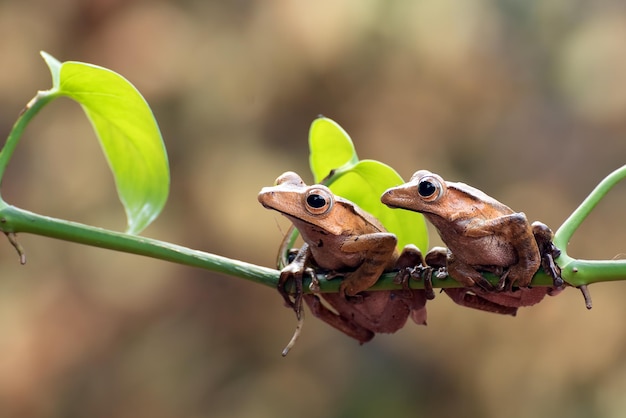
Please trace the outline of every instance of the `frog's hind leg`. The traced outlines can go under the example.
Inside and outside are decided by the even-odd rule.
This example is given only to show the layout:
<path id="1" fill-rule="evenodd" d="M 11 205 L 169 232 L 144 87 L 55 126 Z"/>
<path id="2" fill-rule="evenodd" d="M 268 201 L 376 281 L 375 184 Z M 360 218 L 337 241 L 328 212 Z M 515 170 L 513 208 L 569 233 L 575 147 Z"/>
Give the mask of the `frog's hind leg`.
<path id="1" fill-rule="evenodd" d="M 510 290 L 515 286 L 520 287 L 528 287 L 541 264 L 541 256 L 536 239 L 535 232 L 528 222 L 524 213 L 520 212 L 508 216 L 509 220 L 507 224 L 508 228 L 508 235 L 516 238 L 514 247 L 518 257 L 517 262 L 509 267 L 507 277 L 501 279 L 497 286 L 501 290 L 505 289 Z M 503 281 L 508 279 L 508 284 Z"/>
<path id="2" fill-rule="evenodd" d="M 375 336 L 374 332 L 348 320 L 348 319 L 333 312 L 325 306 L 322 303 L 318 296 L 310 294 L 305 294 L 304 299 L 314 316 L 318 318 L 347 335 L 357 340 L 361 344 L 369 341 Z"/>
<path id="3" fill-rule="evenodd" d="M 444 291 L 454 302 L 461 306 L 467 307 L 488 312 L 496 313 L 506 315 L 516 316 L 518 308 L 507 306 L 487 300 L 472 292 L 466 288 L 445 288 Z"/>

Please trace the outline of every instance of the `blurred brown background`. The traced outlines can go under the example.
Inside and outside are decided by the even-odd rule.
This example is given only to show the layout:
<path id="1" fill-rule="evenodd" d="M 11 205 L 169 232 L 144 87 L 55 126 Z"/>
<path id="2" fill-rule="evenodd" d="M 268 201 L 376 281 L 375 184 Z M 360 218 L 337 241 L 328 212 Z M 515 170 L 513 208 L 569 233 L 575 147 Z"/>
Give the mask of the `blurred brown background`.
<path id="1" fill-rule="evenodd" d="M 319 113 L 335 119 L 351 134 L 360 156 L 388 162 L 406 178 L 423 167 L 450 179 L 467 182 L 556 229 L 601 178 L 626 161 L 626 9 L 621 2 L 481 0 L 308 2 L 296 0 L 246 1 L 1 0 L 0 5 L 0 134 L 5 138 L 20 110 L 38 90 L 50 88 L 49 72 L 37 52 L 43 49 L 61 60 L 79 60 L 102 65 L 123 74 L 145 95 L 159 121 L 170 157 L 172 181 L 171 196 L 163 214 L 144 235 L 271 267 L 286 221 L 257 204 L 256 193 L 285 170 L 295 170 L 309 180 L 307 136 L 310 123 Z M 457 416 L 474 417 L 620 417 L 626 415 L 625 283 L 593 285 L 594 309 L 586 312 L 581 296 L 573 288 L 532 308 L 522 309 L 516 319 L 462 309 L 441 295 L 429 304 L 429 327 L 408 326 L 393 336 L 379 336 L 363 347 L 309 316 L 301 340 L 286 359 L 279 356 L 296 323 L 274 290 L 244 281 L 159 261 L 22 234 L 29 262 L 21 267 L 10 244 L 0 242 L 0 417 L 293 417 Z M 61 99 L 46 108 L 28 128 L 3 183 L 2 194 L 8 202 L 41 213 L 123 231 L 126 222 L 108 170 L 89 125 L 76 104 Z M 625 187 L 618 187 L 581 228 L 570 246 L 570 254 L 584 258 L 623 258 Z"/>

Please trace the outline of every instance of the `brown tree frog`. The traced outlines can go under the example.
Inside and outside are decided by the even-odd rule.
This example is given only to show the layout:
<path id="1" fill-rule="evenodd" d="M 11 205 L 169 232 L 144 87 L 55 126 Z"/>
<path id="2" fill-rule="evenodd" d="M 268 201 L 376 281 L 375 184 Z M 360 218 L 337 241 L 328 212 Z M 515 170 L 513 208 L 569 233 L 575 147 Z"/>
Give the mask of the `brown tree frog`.
<path id="1" fill-rule="evenodd" d="M 555 287 L 560 287 L 563 283 L 554 260 L 560 253 L 551 242 L 552 233 L 546 225 L 536 222 L 531 225 L 523 213 L 518 213 L 479 190 L 462 183 L 446 182 L 439 176 L 426 170 L 416 171 L 409 183 L 387 190 L 380 199 L 388 206 L 421 212 L 436 228 L 444 243 L 448 246 L 445 263 L 450 276 L 464 285 L 465 293 L 451 290 L 450 295 L 457 303 L 464 304 L 477 295 L 481 302 L 490 300 L 501 306 L 517 307 L 536 303 L 548 292 L 545 288 L 528 293 L 527 298 L 517 294 L 513 295 L 513 286 L 526 289 L 542 263 L 553 278 Z M 482 276 L 482 272 L 490 272 L 501 277 L 496 288 Z M 506 292 L 499 297 L 486 295 L 507 288 Z"/>
<path id="2" fill-rule="evenodd" d="M 399 268 L 410 268 L 422 263 L 421 252 L 414 246 L 408 246 L 399 255 L 396 236 L 387 232 L 377 219 L 351 202 L 333 194 L 326 186 L 320 185 L 307 186 L 296 173 L 288 172 L 278 177 L 275 186 L 263 188 L 257 198 L 264 207 L 278 211 L 289 219 L 301 234 L 304 243 L 292 262 L 281 270 L 278 289 L 288 305 L 294 308 L 300 319 L 300 301 L 302 296 L 315 316 L 362 343 L 371 340 L 375 333 L 392 333 L 403 327 L 409 315 L 417 324 L 426 324 L 425 296 L 423 291 L 407 289 L 394 291 L 366 292 L 378 279 L 383 272 Z M 321 298 L 336 311 L 329 310 L 315 293 L 302 295 L 302 279 L 308 268 L 329 273 L 329 279 L 336 275 L 343 276 L 339 294 L 327 293 L 320 294 Z M 285 288 L 285 283 L 295 279 L 296 293 L 293 301 Z"/>

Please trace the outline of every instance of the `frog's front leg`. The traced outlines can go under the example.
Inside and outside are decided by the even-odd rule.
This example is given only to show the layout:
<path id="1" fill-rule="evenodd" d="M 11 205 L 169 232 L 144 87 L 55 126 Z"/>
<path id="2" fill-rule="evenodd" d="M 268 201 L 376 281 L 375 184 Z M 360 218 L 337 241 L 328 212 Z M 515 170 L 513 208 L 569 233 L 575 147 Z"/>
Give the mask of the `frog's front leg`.
<path id="1" fill-rule="evenodd" d="M 394 234 L 379 232 L 375 233 L 359 235 L 347 238 L 341 246 L 341 251 L 347 253 L 363 253 L 362 262 L 355 270 L 346 274 L 340 286 L 339 292 L 343 296 L 353 296 L 360 292 L 365 290 L 375 284 L 381 274 L 388 268 L 393 259 L 393 255 L 396 248 L 397 240 Z"/>
<path id="2" fill-rule="evenodd" d="M 518 213 L 509 216 L 510 220 L 508 224 L 508 232 L 507 236 L 510 237 L 518 257 L 517 263 L 509 267 L 507 279 L 509 283 L 509 290 L 515 285 L 521 287 L 528 287 L 530 284 L 534 275 L 538 270 L 541 264 L 541 258 L 533 230 L 528 221 L 524 213 Z M 502 278 L 498 284 L 498 289 L 505 289 L 505 278 Z"/>
<path id="3" fill-rule="evenodd" d="M 309 294 L 304 295 L 304 299 L 314 316 L 318 318 L 347 335 L 357 340 L 361 344 L 370 341 L 376 334 L 372 331 L 363 327 L 341 315 L 333 312 L 323 305 L 320 299 L 317 295 Z"/>

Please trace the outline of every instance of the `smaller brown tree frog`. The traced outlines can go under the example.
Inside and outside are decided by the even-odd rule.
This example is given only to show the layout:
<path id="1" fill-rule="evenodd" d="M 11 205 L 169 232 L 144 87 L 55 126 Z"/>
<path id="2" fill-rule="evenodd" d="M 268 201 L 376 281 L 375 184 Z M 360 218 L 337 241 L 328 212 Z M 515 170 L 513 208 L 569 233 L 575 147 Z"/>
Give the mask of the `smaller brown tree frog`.
<path id="1" fill-rule="evenodd" d="M 453 290 L 447 293 L 459 304 L 468 304 L 477 299 L 479 304 L 489 300 L 503 307 L 526 306 L 538 302 L 548 290 L 544 289 L 514 293 L 512 287 L 527 288 L 542 262 L 553 278 L 555 287 L 564 285 L 554 259 L 560 254 L 551 241 L 552 233 L 546 225 L 536 222 L 531 225 L 523 213 L 518 213 L 479 190 L 462 183 L 446 182 L 439 176 L 426 170 L 416 171 L 408 183 L 388 190 L 381 197 L 382 202 L 391 207 L 400 208 L 421 212 L 435 227 L 448 249 L 445 253 L 445 263 L 450 276 L 464 285 L 465 292 Z M 491 272 L 501 278 L 496 288 L 482 276 L 482 272 Z M 506 290 L 500 297 L 485 295 Z M 505 313 L 512 313 L 504 309 Z"/>

